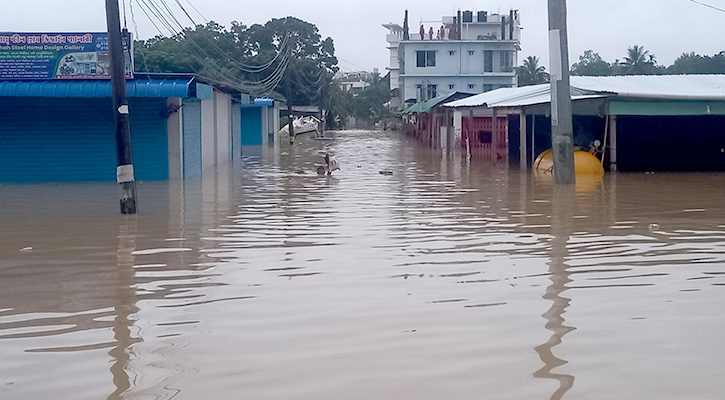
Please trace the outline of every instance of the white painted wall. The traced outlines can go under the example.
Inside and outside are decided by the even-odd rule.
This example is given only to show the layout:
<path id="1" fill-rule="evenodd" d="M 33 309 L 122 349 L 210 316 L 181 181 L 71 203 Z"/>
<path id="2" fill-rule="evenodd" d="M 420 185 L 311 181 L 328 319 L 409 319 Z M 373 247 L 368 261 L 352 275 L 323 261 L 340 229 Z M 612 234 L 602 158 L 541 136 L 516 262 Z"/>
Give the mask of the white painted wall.
<path id="1" fill-rule="evenodd" d="M 515 73 L 502 70 L 501 63 L 502 51 L 513 52 L 513 59 L 512 66 L 515 65 L 517 54 L 514 47 L 515 43 L 510 41 L 505 42 L 485 40 L 463 41 L 434 40 L 430 41 L 408 41 L 402 42 L 399 50 L 403 59 L 401 74 L 399 78 L 402 92 L 400 98 L 404 100 L 417 98 L 417 84 L 425 88 L 429 85 L 437 85 L 437 95 L 459 92 L 480 93 L 502 87 L 511 87 L 516 84 Z M 435 51 L 436 66 L 417 67 L 417 55 L 418 51 Z M 492 62 L 493 72 L 485 72 L 484 59 L 484 51 L 492 51 Z"/>
<path id="2" fill-rule="evenodd" d="M 215 165 L 216 163 L 216 157 L 215 112 L 214 99 L 205 99 L 201 101 L 201 110 L 202 140 L 202 170 Z"/>
<path id="3" fill-rule="evenodd" d="M 215 129 L 216 160 L 216 164 L 222 164 L 227 162 L 232 158 L 231 147 L 231 96 L 218 90 L 214 90 Z"/>
<path id="4" fill-rule="evenodd" d="M 167 120 L 168 144 L 169 179 L 180 179 L 183 175 L 183 134 L 182 115 L 183 109 L 181 106 L 182 98 L 167 98 L 167 104 L 168 110 L 172 110 L 176 109 L 177 111 L 170 114 Z"/>

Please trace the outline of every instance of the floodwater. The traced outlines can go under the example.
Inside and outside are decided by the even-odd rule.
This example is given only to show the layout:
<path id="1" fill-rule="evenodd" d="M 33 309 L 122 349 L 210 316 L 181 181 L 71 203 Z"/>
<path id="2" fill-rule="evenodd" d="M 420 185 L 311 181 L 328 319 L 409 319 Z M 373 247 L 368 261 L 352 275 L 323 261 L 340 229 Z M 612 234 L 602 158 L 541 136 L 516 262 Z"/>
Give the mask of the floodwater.
<path id="1" fill-rule="evenodd" d="M 350 131 L 334 133 L 334 140 L 301 139 L 262 158 L 250 158 L 184 183 L 139 182 L 139 216 L 119 216 L 116 184 L 0 185 L 0 399 L 347 399 L 725 399 L 725 183 L 724 174 L 609 174 L 589 191 L 571 193 L 509 167 L 440 154 L 392 132 Z M 316 176 L 315 169 L 326 152 L 336 155 L 342 168 L 331 176 Z"/>

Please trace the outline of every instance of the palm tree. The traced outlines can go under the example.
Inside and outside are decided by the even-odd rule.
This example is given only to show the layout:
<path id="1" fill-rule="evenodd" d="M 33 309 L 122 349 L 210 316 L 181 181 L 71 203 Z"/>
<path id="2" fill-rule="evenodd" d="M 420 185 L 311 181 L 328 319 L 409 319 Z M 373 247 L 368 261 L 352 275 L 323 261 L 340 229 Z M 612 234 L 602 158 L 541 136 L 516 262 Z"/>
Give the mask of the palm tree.
<path id="1" fill-rule="evenodd" d="M 516 68 L 516 72 L 518 76 L 519 86 L 525 86 L 539 84 L 548 82 L 549 78 L 549 74 L 545 72 L 545 66 L 538 66 L 539 58 L 534 56 L 529 56 L 524 61 L 522 66 Z"/>
<path id="2" fill-rule="evenodd" d="M 628 55 L 621 64 L 624 69 L 624 73 L 629 75 L 654 74 L 654 67 L 656 63 L 655 56 L 649 53 L 649 51 L 644 49 L 644 47 L 638 45 L 634 45 L 633 47 L 628 48 Z"/>

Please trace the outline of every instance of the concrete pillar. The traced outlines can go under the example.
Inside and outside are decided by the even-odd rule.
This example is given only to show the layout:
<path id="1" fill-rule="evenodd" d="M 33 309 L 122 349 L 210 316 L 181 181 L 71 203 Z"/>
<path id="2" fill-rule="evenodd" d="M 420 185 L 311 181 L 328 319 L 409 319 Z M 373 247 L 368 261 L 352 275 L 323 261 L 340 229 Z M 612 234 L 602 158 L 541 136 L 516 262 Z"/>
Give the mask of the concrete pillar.
<path id="1" fill-rule="evenodd" d="M 169 113 L 167 120 L 168 148 L 168 171 L 169 179 L 181 179 L 183 176 L 183 138 L 182 117 L 183 109 L 181 106 L 182 98 L 167 98 L 167 109 Z"/>
<path id="2" fill-rule="evenodd" d="M 525 112 L 521 109 L 519 130 L 520 138 L 520 167 L 523 172 L 527 169 L 527 137 L 526 133 L 527 129 L 527 121 Z"/>
<path id="3" fill-rule="evenodd" d="M 535 161 L 535 160 L 537 156 L 535 148 L 535 133 L 536 123 L 535 125 L 536 118 L 536 114 L 532 115 L 532 147 L 531 160 L 532 168 L 533 168 Z"/>
<path id="4" fill-rule="evenodd" d="M 492 141 L 491 145 L 492 149 L 492 161 L 495 162 L 498 160 L 499 153 L 498 152 L 498 112 L 496 108 L 492 108 Z"/>
<path id="5" fill-rule="evenodd" d="M 454 120 L 453 116 L 454 112 L 453 109 L 447 109 L 446 116 L 446 123 L 447 127 L 446 134 L 446 147 L 447 151 L 451 151 L 453 147 L 454 139 Z"/>
<path id="6" fill-rule="evenodd" d="M 575 185 L 575 173 L 573 143 L 573 128 L 569 70 L 568 49 L 567 18 L 566 0 L 548 0 L 549 30 L 549 53 L 550 59 L 551 105 L 552 144 L 554 167 L 553 172 L 555 185 Z"/>
<path id="7" fill-rule="evenodd" d="M 616 115 L 610 115 L 610 135 L 609 139 L 610 153 L 610 171 L 615 172 L 617 171 L 617 119 Z"/>

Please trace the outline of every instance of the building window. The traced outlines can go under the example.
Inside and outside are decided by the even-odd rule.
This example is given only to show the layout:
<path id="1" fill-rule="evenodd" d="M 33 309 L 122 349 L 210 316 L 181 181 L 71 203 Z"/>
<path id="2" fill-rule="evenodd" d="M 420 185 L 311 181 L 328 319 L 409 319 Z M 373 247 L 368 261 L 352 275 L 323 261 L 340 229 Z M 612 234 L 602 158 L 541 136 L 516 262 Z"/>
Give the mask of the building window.
<path id="1" fill-rule="evenodd" d="M 484 50 L 484 72 L 493 72 L 493 51 L 488 50 Z"/>
<path id="2" fill-rule="evenodd" d="M 500 61 L 501 71 L 504 72 L 512 72 L 513 70 L 513 52 L 511 51 L 501 51 L 500 54 Z"/>
<path id="3" fill-rule="evenodd" d="M 473 50 L 468 50 L 468 54 L 470 55 L 474 55 L 475 51 Z"/>
<path id="4" fill-rule="evenodd" d="M 475 84 L 468 84 L 468 89 L 475 89 Z"/>
<path id="5" fill-rule="evenodd" d="M 484 88 L 484 92 L 487 92 L 493 90 L 493 85 L 491 84 L 484 84 L 483 87 Z"/>
<path id="6" fill-rule="evenodd" d="M 455 51 L 454 50 L 450 50 L 449 53 L 450 57 L 451 56 L 455 55 Z"/>
<path id="7" fill-rule="evenodd" d="M 435 55 L 436 51 L 416 51 L 417 61 L 417 67 L 435 67 L 436 63 Z"/>
<path id="8" fill-rule="evenodd" d="M 452 90 L 455 88 L 455 85 L 453 84 L 449 84 L 448 87 L 451 91 Z"/>

